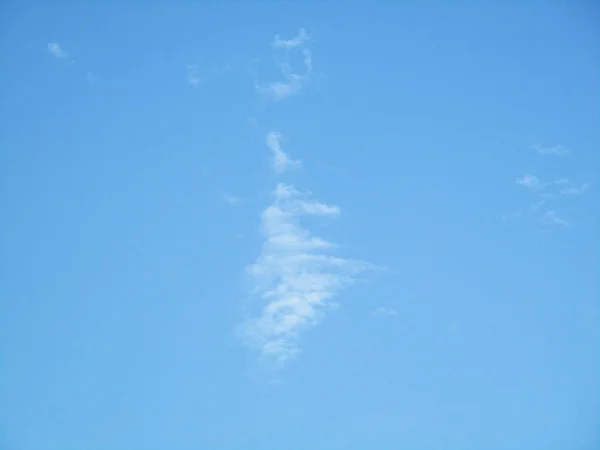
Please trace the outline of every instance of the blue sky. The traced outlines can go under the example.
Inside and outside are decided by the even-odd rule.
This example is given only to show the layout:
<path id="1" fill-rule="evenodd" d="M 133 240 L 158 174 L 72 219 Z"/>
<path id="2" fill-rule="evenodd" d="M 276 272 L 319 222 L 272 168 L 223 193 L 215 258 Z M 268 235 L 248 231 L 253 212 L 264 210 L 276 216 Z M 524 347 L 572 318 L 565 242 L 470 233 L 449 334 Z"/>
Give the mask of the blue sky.
<path id="1" fill-rule="evenodd" d="M 38 3 L 4 4 L 1 15 L 0 121 L 0 448 L 9 450 L 206 449 L 593 449 L 600 445 L 600 347 L 598 279 L 599 14 L 592 2 L 455 3 L 279 2 L 262 2 Z"/>

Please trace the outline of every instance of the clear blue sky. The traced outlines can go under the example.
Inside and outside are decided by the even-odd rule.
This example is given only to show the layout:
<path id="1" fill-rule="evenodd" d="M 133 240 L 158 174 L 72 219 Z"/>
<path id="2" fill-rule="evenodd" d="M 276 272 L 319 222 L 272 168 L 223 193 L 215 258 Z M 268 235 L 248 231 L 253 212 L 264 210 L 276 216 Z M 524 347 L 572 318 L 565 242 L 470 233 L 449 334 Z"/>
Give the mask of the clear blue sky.
<path id="1" fill-rule="evenodd" d="M 8 450 L 316 449 L 587 450 L 600 448 L 600 345 L 598 279 L 598 152 L 600 148 L 600 11 L 592 2 L 482 2 L 474 6 L 428 2 L 419 7 L 397 2 L 197 2 L 110 2 L 3 2 L 0 14 L 0 448 Z"/>

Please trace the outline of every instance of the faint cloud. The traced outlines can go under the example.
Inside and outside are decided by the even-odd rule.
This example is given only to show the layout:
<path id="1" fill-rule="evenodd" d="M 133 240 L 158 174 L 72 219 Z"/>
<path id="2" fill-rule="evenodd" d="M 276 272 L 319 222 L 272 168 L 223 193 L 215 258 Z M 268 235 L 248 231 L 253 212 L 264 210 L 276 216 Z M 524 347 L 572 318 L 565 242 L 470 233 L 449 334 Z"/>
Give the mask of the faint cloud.
<path id="1" fill-rule="evenodd" d="M 336 307 L 335 297 L 367 271 L 379 269 L 364 261 L 338 257 L 331 254 L 337 247 L 334 243 L 313 234 L 301 220 L 306 217 L 336 218 L 341 214 L 340 207 L 316 201 L 309 192 L 300 192 L 290 184 L 278 183 L 272 191 L 272 201 L 260 213 L 260 226 L 263 239 L 262 248 L 254 263 L 248 266 L 246 271 L 253 284 L 253 298 L 246 311 L 246 318 L 237 329 L 238 335 L 251 347 L 258 351 L 262 360 L 274 363 L 274 368 L 279 369 L 299 355 L 301 337 L 304 331 L 320 323 L 328 311 Z M 286 40 L 276 35 L 272 45 L 283 56 L 279 66 L 283 79 L 255 87 L 260 92 L 278 100 L 297 94 L 306 84 L 313 68 L 312 55 L 304 46 L 309 37 L 305 30 L 301 29 L 296 37 Z M 276 131 L 270 131 L 266 137 L 266 145 L 271 150 L 273 171 L 280 175 L 290 168 L 300 167 L 300 161 L 294 160 L 282 149 L 282 135 Z M 302 58 L 299 63 L 304 67 L 300 71 L 292 69 L 291 56 Z"/>
<path id="2" fill-rule="evenodd" d="M 311 51 L 303 47 L 306 40 L 308 40 L 308 35 L 305 29 L 301 29 L 295 38 L 287 40 L 283 40 L 278 36 L 276 36 L 273 43 L 273 47 L 277 49 L 285 49 L 282 61 L 280 62 L 279 66 L 284 79 L 281 81 L 274 81 L 261 86 L 257 86 L 257 90 L 261 93 L 269 96 L 275 100 L 278 101 L 298 93 L 304 86 L 308 80 L 313 68 Z M 290 62 L 290 56 L 291 50 L 300 47 L 304 69 L 302 73 L 296 73 L 292 68 Z"/>
<path id="3" fill-rule="evenodd" d="M 273 157 L 272 164 L 273 170 L 278 174 L 282 173 L 289 168 L 292 168 L 300 166 L 300 161 L 292 160 L 281 148 L 282 135 L 278 132 L 273 131 L 268 133 L 266 141 L 266 145 L 272 152 Z"/>
<path id="4" fill-rule="evenodd" d="M 561 195 L 580 195 L 585 193 L 590 187 L 589 183 L 585 183 L 578 187 L 571 187 L 561 190 Z"/>
<path id="5" fill-rule="evenodd" d="M 56 42 L 52 42 L 47 45 L 48 50 L 51 54 L 57 58 L 62 59 L 68 59 L 68 53 Z"/>
<path id="6" fill-rule="evenodd" d="M 92 72 L 88 72 L 90 71 L 86 72 L 86 79 L 90 84 L 94 84 L 96 79 Z"/>
<path id="7" fill-rule="evenodd" d="M 259 90 L 266 93 L 271 95 L 275 100 L 280 100 L 295 94 L 300 91 L 303 84 L 304 79 L 301 75 L 291 74 L 284 83 L 280 81 L 270 83 L 263 87 L 260 87 Z"/>
<path id="8" fill-rule="evenodd" d="M 576 223 L 559 216 L 555 208 L 559 208 L 567 201 L 566 196 L 572 196 L 581 195 L 587 192 L 590 188 L 590 183 L 585 183 L 578 185 L 573 184 L 569 178 L 565 177 L 556 178 L 552 181 L 541 182 L 543 181 L 535 175 L 528 174 L 516 180 L 516 183 L 533 191 L 536 201 L 527 208 L 512 215 L 504 215 L 503 220 L 507 221 L 520 216 L 530 215 L 543 222 L 550 224 L 564 226 L 570 226 Z M 553 155 L 563 157 L 571 154 L 570 150 L 559 145 L 552 147 L 543 147 L 539 145 L 533 145 L 532 147 L 538 154 L 545 155 Z"/>
<path id="9" fill-rule="evenodd" d="M 541 209 L 547 203 L 549 199 L 547 198 L 542 198 L 542 199 L 536 202 L 530 206 L 530 208 L 532 211 L 536 211 Z"/>
<path id="10" fill-rule="evenodd" d="M 308 72 L 312 71 L 313 67 L 312 62 L 312 53 L 307 49 L 303 49 L 303 59 L 305 67 Z"/>
<path id="11" fill-rule="evenodd" d="M 515 180 L 517 184 L 528 188 L 537 189 L 542 189 L 543 185 L 539 179 L 539 178 L 533 175 L 525 175 L 523 178 Z"/>
<path id="12" fill-rule="evenodd" d="M 570 222 L 558 216 L 556 212 L 552 210 L 550 210 L 546 212 L 544 216 L 545 220 L 552 224 L 564 226 L 570 226 L 571 224 Z"/>
<path id="13" fill-rule="evenodd" d="M 500 217 L 503 222 L 507 222 L 512 221 L 519 218 L 523 216 L 524 213 L 522 211 L 518 211 L 518 212 L 508 214 L 504 214 Z"/>
<path id="14" fill-rule="evenodd" d="M 538 190 L 542 190 L 555 185 L 564 185 L 569 183 L 569 180 L 566 178 L 560 178 L 550 182 L 543 183 L 537 176 L 533 175 L 526 175 L 521 178 L 516 180 L 516 184 L 520 185 L 524 187 Z M 541 193 L 540 196 L 547 198 L 552 198 L 554 194 L 548 193 Z"/>
<path id="15" fill-rule="evenodd" d="M 272 360 L 279 369 L 299 354 L 299 339 L 302 331 L 321 322 L 327 310 L 336 305 L 331 300 L 344 288 L 353 282 L 360 273 L 374 267 L 366 262 L 335 257 L 328 254 L 336 245 L 313 235 L 297 221 L 301 216 L 338 216 L 340 211 L 338 207 L 316 202 L 290 185 L 279 183 L 273 192 L 273 202 L 261 213 L 261 228 L 264 239 L 261 253 L 255 262 L 247 270 L 255 285 L 254 293 L 259 296 L 260 302 L 257 314 L 249 318 L 241 325 L 239 332 L 249 345 L 257 349 L 263 358 Z"/>
<path id="16" fill-rule="evenodd" d="M 196 87 L 201 81 L 201 79 L 198 73 L 198 66 L 196 65 L 187 65 L 186 68 L 186 74 L 187 82 L 194 87 Z"/>
<path id="17" fill-rule="evenodd" d="M 371 315 L 375 317 L 393 317 L 398 316 L 398 312 L 394 309 L 393 309 L 386 307 L 379 307 L 371 312 Z"/>
<path id="18" fill-rule="evenodd" d="M 286 48 L 288 49 L 303 45 L 305 41 L 309 39 L 307 31 L 303 27 L 298 32 L 297 36 L 291 39 L 287 40 L 282 40 L 279 35 L 276 35 L 273 42 L 273 47 L 278 48 Z"/>
<path id="19" fill-rule="evenodd" d="M 559 145 L 552 147 L 543 147 L 539 145 L 533 145 L 532 148 L 537 151 L 538 154 L 545 155 L 553 155 L 561 157 L 567 156 L 571 154 L 570 150 Z"/>
<path id="20" fill-rule="evenodd" d="M 227 203 L 234 206 L 239 204 L 244 200 L 234 195 L 228 193 L 224 191 L 220 190 L 218 193 L 221 199 Z"/>

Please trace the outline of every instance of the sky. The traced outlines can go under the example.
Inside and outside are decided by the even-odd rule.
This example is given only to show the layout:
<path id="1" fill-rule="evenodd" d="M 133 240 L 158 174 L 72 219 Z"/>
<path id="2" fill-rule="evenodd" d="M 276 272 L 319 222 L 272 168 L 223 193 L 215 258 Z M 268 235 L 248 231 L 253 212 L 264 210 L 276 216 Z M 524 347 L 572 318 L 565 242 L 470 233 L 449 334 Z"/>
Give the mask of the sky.
<path id="1" fill-rule="evenodd" d="M 600 329 L 598 279 L 598 152 L 600 148 L 600 8 L 592 2 L 338 2 L 8 2 L 0 8 L 0 448 L 9 450 L 314 449 L 588 450 L 600 448 Z"/>

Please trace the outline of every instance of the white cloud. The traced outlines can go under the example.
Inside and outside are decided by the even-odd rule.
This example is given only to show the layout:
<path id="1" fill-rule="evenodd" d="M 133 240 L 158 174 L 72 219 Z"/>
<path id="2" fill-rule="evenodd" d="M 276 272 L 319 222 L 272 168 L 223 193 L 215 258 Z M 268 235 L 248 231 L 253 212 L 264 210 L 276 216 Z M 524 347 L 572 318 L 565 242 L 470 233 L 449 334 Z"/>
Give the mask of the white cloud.
<path id="1" fill-rule="evenodd" d="M 570 150 L 559 145 L 552 147 L 544 147 L 537 145 L 533 145 L 532 148 L 537 151 L 538 154 L 545 155 L 553 155 L 557 156 L 562 157 L 570 155 L 571 151 Z"/>
<path id="2" fill-rule="evenodd" d="M 307 72 L 311 72 L 313 68 L 312 63 L 312 53 L 307 49 L 303 49 L 303 61 Z"/>
<path id="3" fill-rule="evenodd" d="M 539 179 L 539 178 L 533 175 L 526 175 L 522 178 L 516 180 L 516 183 L 520 185 L 528 188 L 537 189 L 542 189 L 543 185 Z"/>
<path id="4" fill-rule="evenodd" d="M 284 82 L 279 81 L 275 82 L 272 82 L 263 87 L 259 88 L 262 92 L 267 93 L 276 100 L 281 100 L 287 97 L 295 94 L 299 92 L 302 86 L 303 82 L 303 77 L 298 75 L 293 74 L 286 78 L 288 79 Z"/>
<path id="5" fill-rule="evenodd" d="M 301 29 L 299 33 L 295 38 L 288 40 L 283 40 L 276 36 L 272 46 L 278 49 L 282 48 L 286 50 L 283 61 L 280 64 L 280 69 L 284 79 L 283 81 L 274 81 L 262 86 L 257 86 L 258 91 L 269 96 L 278 101 L 298 93 L 304 86 L 308 80 L 313 68 L 312 59 L 312 54 L 307 48 L 303 48 L 305 42 L 308 38 L 307 30 Z M 290 63 L 290 51 L 297 47 L 302 47 L 302 58 L 304 69 L 302 74 L 293 72 Z"/>
<path id="6" fill-rule="evenodd" d="M 247 311 L 247 318 L 239 327 L 238 332 L 248 344 L 260 352 L 261 358 L 274 362 L 277 368 L 281 368 L 289 361 L 297 357 L 300 351 L 300 336 L 304 330 L 321 322 L 328 310 L 336 306 L 334 299 L 344 288 L 355 281 L 360 274 L 376 267 L 363 261 L 342 258 L 330 255 L 337 245 L 329 241 L 314 235 L 300 222 L 304 216 L 336 217 L 340 215 L 340 207 L 315 201 L 308 192 L 302 193 L 289 184 L 279 183 L 272 192 L 273 202 L 261 212 L 261 230 L 264 240 L 261 252 L 253 264 L 247 267 L 247 272 L 253 281 L 256 300 Z M 295 38 L 286 41 L 276 36 L 272 47 L 285 50 L 280 69 L 284 79 L 256 87 L 260 92 L 268 94 L 278 101 L 299 92 L 305 85 L 313 68 L 311 52 L 302 46 L 309 37 L 303 28 Z M 291 159 L 281 148 L 282 134 L 272 130 L 266 137 L 266 144 L 272 153 L 272 169 L 279 174 L 292 167 L 298 167 L 301 162 Z M 296 48 L 301 51 L 304 74 L 295 73 L 291 66 L 289 58 Z"/>
<path id="7" fill-rule="evenodd" d="M 63 49 L 61 47 L 57 42 L 50 42 L 52 43 L 48 43 L 48 50 L 51 54 L 57 58 L 62 59 L 67 59 L 68 57 L 68 53 Z"/>
<path id="8" fill-rule="evenodd" d="M 194 87 L 195 87 L 201 82 L 201 78 L 198 74 L 198 66 L 196 65 L 187 65 L 186 68 L 186 72 L 187 82 Z"/>
<path id="9" fill-rule="evenodd" d="M 278 132 L 273 131 L 268 133 L 266 141 L 266 144 L 272 152 L 273 157 L 272 164 L 273 170 L 277 173 L 283 173 L 286 169 L 300 166 L 300 161 L 292 160 L 281 148 L 281 143 L 282 135 Z"/>
<path id="10" fill-rule="evenodd" d="M 372 266 L 362 261 L 339 258 L 328 254 L 336 245 L 314 236 L 298 222 L 303 215 L 322 216 L 337 216 L 340 212 L 338 207 L 317 202 L 287 184 L 279 183 L 273 192 L 274 201 L 261 213 L 261 228 L 264 239 L 262 251 L 255 263 L 248 267 L 248 272 L 255 282 L 255 293 L 259 298 L 258 312 L 241 326 L 240 331 L 248 343 L 259 351 L 262 357 L 272 360 L 279 369 L 288 361 L 295 358 L 299 352 L 299 338 L 302 331 L 319 323 L 328 309 L 336 305 L 331 301 L 340 291 L 355 280 L 356 276 Z"/>
<path id="11" fill-rule="evenodd" d="M 302 27 L 298 32 L 297 36 L 291 39 L 287 40 L 282 40 L 279 35 L 276 35 L 273 42 L 273 47 L 278 48 L 285 48 L 290 49 L 299 46 L 303 45 L 309 38 L 307 31 Z"/>
<path id="12" fill-rule="evenodd" d="M 580 195 L 586 192 L 590 187 L 589 183 L 585 183 L 578 187 L 571 187 L 561 190 L 561 194 L 564 195 Z"/>
<path id="13" fill-rule="evenodd" d="M 571 224 L 570 222 L 564 219 L 559 217 L 555 211 L 551 210 L 550 210 L 545 213 L 544 218 L 550 223 L 557 225 L 566 226 L 570 226 Z"/>
<path id="14" fill-rule="evenodd" d="M 243 201 L 242 199 L 234 195 L 233 195 L 221 190 L 222 191 L 218 191 L 218 193 L 221 199 L 227 203 L 231 205 L 237 205 Z"/>
<path id="15" fill-rule="evenodd" d="M 398 316 L 398 312 L 396 310 L 386 307 L 380 307 L 376 309 L 371 313 L 371 314 L 376 317 L 393 317 Z"/>

